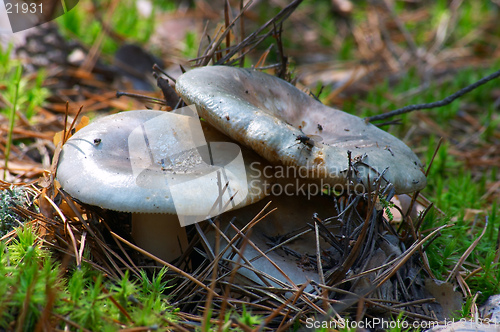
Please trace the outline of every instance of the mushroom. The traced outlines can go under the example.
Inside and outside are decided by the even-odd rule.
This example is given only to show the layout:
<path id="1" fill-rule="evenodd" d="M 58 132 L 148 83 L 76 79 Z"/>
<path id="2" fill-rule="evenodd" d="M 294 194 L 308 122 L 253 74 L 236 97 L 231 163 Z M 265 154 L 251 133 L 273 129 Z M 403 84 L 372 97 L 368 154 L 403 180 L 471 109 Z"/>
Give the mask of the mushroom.
<path id="1" fill-rule="evenodd" d="M 281 195 L 277 196 L 270 194 L 265 200 L 239 210 L 231 211 L 224 213 L 222 221 L 229 220 L 240 229 L 244 228 L 249 220 L 254 219 L 270 200 L 269 209 L 277 209 L 273 213 L 269 213 L 263 220 L 252 227 L 252 231 L 247 233 L 248 239 L 263 251 L 270 247 L 271 238 L 276 239 L 304 228 L 313 215 L 328 216 L 334 214 L 334 209 L 330 199 L 326 196 L 317 195 L 310 197 L 308 202 L 304 205 L 304 197 L 296 195 Z M 297 285 L 302 284 L 310 280 L 318 280 L 319 276 L 315 269 L 305 269 L 302 262 L 298 262 L 296 258 L 279 249 L 267 252 L 266 256 L 275 263 L 284 274 L 279 271 L 268 259 L 264 257 L 250 245 L 246 244 L 243 255 L 251 264 L 253 268 L 266 274 L 286 284 L 290 280 Z M 310 232 L 286 244 L 287 248 L 304 255 L 309 254 L 313 256 L 316 252 L 316 241 L 314 232 Z M 238 267 L 238 273 L 244 282 L 250 280 L 255 283 L 264 285 L 256 273 L 247 268 L 246 263 L 243 267 Z M 241 261 L 239 255 L 234 255 L 229 251 L 225 256 L 233 261 Z M 215 230 L 210 230 L 207 236 L 212 242 L 214 248 Z M 230 227 L 224 234 L 230 239 L 236 234 Z M 272 286 L 280 287 L 278 283 L 268 280 Z M 222 239 L 220 247 L 223 248 L 228 243 Z M 304 291 L 310 291 L 314 289 L 309 284 Z M 320 242 L 323 247 L 329 247 L 321 238 Z"/>
<path id="2" fill-rule="evenodd" d="M 120 113 L 101 118 L 81 129 L 66 142 L 61 151 L 57 171 L 57 178 L 63 189 L 78 201 L 110 210 L 132 213 L 132 236 L 138 245 L 165 260 L 170 261 L 178 257 L 187 246 L 187 236 L 183 226 L 197 222 L 231 209 L 238 208 L 254 202 L 264 197 L 263 184 L 252 178 L 251 186 L 247 178 L 242 153 L 236 144 L 229 142 L 228 138 L 201 123 L 195 111 L 186 107 L 172 112 L 166 112 L 145 110 Z M 246 162 L 260 161 L 260 157 L 247 150 L 244 154 Z M 211 142 L 206 144 L 204 131 Z"/>
<path id="3" fill-rule="evenodd" d="M 364 188 L 369 190 L 372 184 L 367 179 L 373 180 L 381 176 L 383 185 L 390 183 L 394 186 L 396 193 L 407 193 L 422 189 L 426 184 L 426 179 L 422 169 L 422 165 L 414 153 L 400 140 L 360 118 L 326 106 L 317 101 L 287 82 L 276 77 L 253 70 L 223 66 L 214 66 L 193 69 L 180 76 L 176 83 L 176 89 L 187 104 L 195 104 L 200 116 L 220 131 L 253 150 L 273 164 L 278 164 L 300 168 L 307 179 L 319 182 L 337 189 L 342 189 L 357 179 Z M 357 172 L 352 176 L 348 159 L 348 151 L 352 152 L 352 164 Z M 307 135 L 321 135 L 322 141 L 314 139 Z"/>

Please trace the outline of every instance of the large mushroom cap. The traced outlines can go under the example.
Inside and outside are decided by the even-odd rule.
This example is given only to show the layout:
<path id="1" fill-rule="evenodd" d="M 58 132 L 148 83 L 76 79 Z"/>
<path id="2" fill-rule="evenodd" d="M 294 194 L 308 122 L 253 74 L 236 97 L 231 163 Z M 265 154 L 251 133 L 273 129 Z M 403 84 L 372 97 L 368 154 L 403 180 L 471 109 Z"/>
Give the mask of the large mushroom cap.
<path id="1" fill-rule="evenodd" d="M 227 142 L 223 135 L 211 130 L 207 140 L 214 142 L 207 145 L 198 116 L 193 116 L 157 111 L 143 110 L 125 112 L 101 118 L 80 130 L 68 140 L 62 148 L 57 171 L 57 178 L 64 190 L 77 199 L 84 203 L 123 212 L 158 213 L 201 215 L 207 214 L 206 206 L 212 207 L 218 197 L 220 186 L 228 185 L 222 196 L 223 203 L 228 202 L 227 209 L 243 206 L 264 197 L 263 192 L 253 192 L 251 188 L 247 187 L 245 169 L 240 149 L 236 144 Z M 251 155 L 246 154 L 245 159 L 253 160 Z"/>
<path id="2" fill-rule="evenodd" d="M 276 77 L 253 70 L 222 66 L 213 66 L 194 69 L 180 76 L 176 83 L 176 89 L 188 104 L 195 104 L 200 115 L 216 128 L 237 141 L 251 148 L 272 163 L 304 168 L 308 174 L 308 178 L 332 185 L 347 183 L 348 165 L 347 150 L 351 151 L 358 175 L 364 185 L 368 184 L 368 177 L 373 180 L 387 169 L 383 179 L 393 184 L 397 193 L 406 193 L 425 188 L 426 178 L 422 171 L 422 165 L 414 153 L 400 140 L 371 124 L 366 124 L 363 119 L 323 105 L 287 82 Z M 310 135 L 320 135 L 324 140 L 319 144 L 299 140 L 304 134 Z"/>

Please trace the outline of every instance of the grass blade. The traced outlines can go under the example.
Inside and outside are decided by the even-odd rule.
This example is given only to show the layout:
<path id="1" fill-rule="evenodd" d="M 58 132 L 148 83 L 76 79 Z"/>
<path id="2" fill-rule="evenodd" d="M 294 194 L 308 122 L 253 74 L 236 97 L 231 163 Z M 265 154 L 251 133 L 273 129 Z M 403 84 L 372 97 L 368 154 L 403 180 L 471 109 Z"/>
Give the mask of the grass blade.
<path id="1" fill-rule="evenodd" d="M 8 165 L 9 158 L 12 144 L 12 136 L 14 128 L 15 118 L 18 99 L 20 83 L 22 75 L 22 66 L 19 64 L 16 70 L 14 88 L 15 89 L 14 98 L 12 102 L 12 107 L 10 108 L 9 119 L 9 129 L 6 148 L 4 169 L 3 180 L 6 180 Z"/>

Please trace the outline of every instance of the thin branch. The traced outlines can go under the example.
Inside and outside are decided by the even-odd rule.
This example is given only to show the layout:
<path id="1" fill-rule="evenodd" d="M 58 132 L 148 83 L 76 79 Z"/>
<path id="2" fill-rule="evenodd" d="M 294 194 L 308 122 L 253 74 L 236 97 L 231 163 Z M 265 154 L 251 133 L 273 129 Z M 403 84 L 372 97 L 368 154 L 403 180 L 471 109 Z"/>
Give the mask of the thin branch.
<path id="1" fill-rule="evenodd" d="M 449 104 L 455 100 L 484 84 L 500 76 L 500 70 L 495 72 L 464 88 L 440 101 L 430 103 L 410 105 L 390 112 L 369 117 L 365 118 L 365 121 L 368 122 L 382 120 L 398 115 L 411 112 L 411 111 L 441 107 Z"/>

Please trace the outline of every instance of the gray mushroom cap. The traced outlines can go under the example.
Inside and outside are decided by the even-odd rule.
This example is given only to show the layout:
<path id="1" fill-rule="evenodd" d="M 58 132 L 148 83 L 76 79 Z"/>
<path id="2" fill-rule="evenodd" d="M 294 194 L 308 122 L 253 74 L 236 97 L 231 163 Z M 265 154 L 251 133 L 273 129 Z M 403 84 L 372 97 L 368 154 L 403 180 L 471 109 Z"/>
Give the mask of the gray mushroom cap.
<path id="1" fill-rule="evenodd" d="M 214 203 L 214 198 L 210 192 L 204 191 L 204 186 L 218 179 L 211 176 L 224 165 L 226 179 L 229 184 L 223 195 L 233 195 L 233 201 L 237 203 L 236 208 L 252 203 L 264 197 L 263 192 L 254 193 L 251 188 L 241 187 L 241 178 L 245 179 L 245 167 L 241 173 L 241 164 L 237 164 L 239 148 L 235 143 L 228 143 L 228 138 L 212 129 L 208 128 L 205 132 L 215 163 L 207 164 L 202 154 L 207 145 L 198 117 L 179 115 L 172 116 L 169 112 L 143 110 L 120 113 L 100 118 L 77 132 L 64 144 L 60 155 L 56 177 L 65 191 L 75 198 L 84 203 L 122 212 L 157 213 L 179 214 L 179 209 L 197 215 L 205 213 L 204 206 Z M 183 202 L 175 201 L 174 193 L 182 191 Z M 245 153 L 245 160 L 255 160 L 252 151 Z M 200 184 L 197 180 L 202 178 L 204 182 Z"/>
<path id="2" fill-rule="evenodd" d="M 422 189 L 427 184 L 421 163 L 415 154 L 402 141 L 360 118 L 322 104 L 287 82 L 276 77 L 253 70 L 222 66 L 213 66 L 193 69 L 180 76 L 176 83 L 176 88 L 187 104 L 195 104 L 200 115 L 216 128 L 240 143 L 252 149 L 272 163 L 302 168 L 307 174 L 308 179 L 331 185 L 348 184 L 348 151 L 352 152 L 353 165 L 358 172 L 356 176 L 365 187 L 368 183 L 368 176 L 372 181 L 385 171 L 383 184 L 392 183 L 397 193 L 407 193 Z M 297 139 L 304 134 L 322 136 L 322 143 L 303 143 Z"/>

